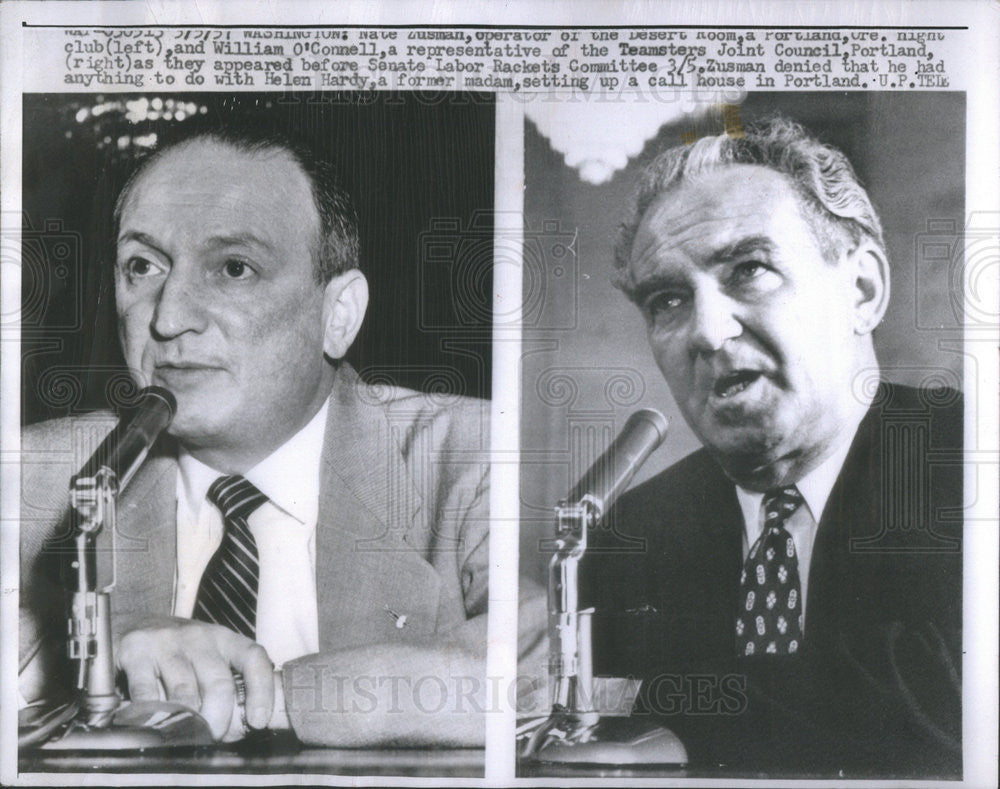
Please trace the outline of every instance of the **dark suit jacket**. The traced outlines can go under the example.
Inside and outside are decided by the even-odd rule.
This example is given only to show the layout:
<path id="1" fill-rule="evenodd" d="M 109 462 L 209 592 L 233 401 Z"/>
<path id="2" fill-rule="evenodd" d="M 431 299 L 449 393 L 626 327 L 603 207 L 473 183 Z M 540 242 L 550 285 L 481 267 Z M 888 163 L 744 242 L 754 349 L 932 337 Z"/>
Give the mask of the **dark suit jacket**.
<path id="1" fill-rule="evenodd" d="M 485 661 L 488 584 L 488 431 L 490 412 L 487 402 L 364 384 L 348 365 L 339 370 L 331 399 L 323 449 L 316 545 L 320 652 L 285 664 L 286 701 L 295 731 L 304 741 L 322 743 L 342 720 L 343 710 L 330 710 L 317 698 L 329 653 L 370 644 L 374 668 L 380 644 L 451 645 L 472 651 Z M 68 480 L 115 423 L 108 415 L 88 415 L 27 427 L 22 437 L 21 662 L 35 650 L 36 676 L 54 677 L 64 673 L 65 595 L 54 575 L 59 558 L 51 539 L 58 534 L 68 507 Z M 118 508 L 117 581 L 111 598 L 115 633 L 126 632 L 134 622 L 149 614 L 170 614 L 176 552 L 176 452 L 169 441 L 161 440 L 121 497 Z M 408 617 L 401 629 L 386 608 Z M 393 673 L 405 677 L 409 667 L 398 664 Z"/>
<path id="2" fill-rule="evenodd" d="M 962 405 L 957 392 L 882 385 L 859 428 L 819 523 L 810 569 L 804 647 L 798 655 L 771 660 L 736 659 L 734 625 L 742 560 L 742 517 L 733 485 L 703 449 L 626 494 L 592 540 L 582 574 L 585 592 L 600 613 L 595 622 L 595 649 L 598 674 L 644 678 L 635 712 L 659 714 L 685 741 L 693 764 L 756 771 L 832 775 L 961 775 L 962 470 Z"/>

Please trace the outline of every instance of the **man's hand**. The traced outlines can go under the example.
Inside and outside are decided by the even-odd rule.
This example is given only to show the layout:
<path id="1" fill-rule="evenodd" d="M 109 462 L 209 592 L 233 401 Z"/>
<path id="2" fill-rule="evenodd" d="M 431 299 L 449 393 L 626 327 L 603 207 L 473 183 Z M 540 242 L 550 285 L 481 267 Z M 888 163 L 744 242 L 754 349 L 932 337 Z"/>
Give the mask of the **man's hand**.
<path id="1" fill-rule="evenodd" d="M 265 728 L 271 720 L 275 695 L 273 665 L 264 648 L 251 640 L 220 625 L 173 617 L 156 617 L 123 635 L 116 650 L 118 668 L 126 673 L 131 700 L 158 700 L 161 686 L 167 699 L 199 711 L 208 723 L 216 739 L 235 739 L 242 735 L 239 717 L 234 714 L 236 694 L 233 672 L 242 674 L 246 689 L 246 720 L 251 728 Z"/>

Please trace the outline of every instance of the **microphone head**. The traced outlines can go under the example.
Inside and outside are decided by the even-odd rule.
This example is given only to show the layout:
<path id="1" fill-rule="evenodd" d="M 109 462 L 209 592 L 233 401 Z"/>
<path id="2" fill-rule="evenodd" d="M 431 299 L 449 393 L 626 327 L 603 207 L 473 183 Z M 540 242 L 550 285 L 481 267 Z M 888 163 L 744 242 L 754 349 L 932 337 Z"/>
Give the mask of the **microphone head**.
<path id="1" fill-rule="evenodd" d="M 115 475 L 118 487 L 116 492 L 123 489 L 141 464 L 160 433 L 170 425 L 176 411 L 177 403 L 172 393 L 162 387 L 153 386 L 141 389 L 133 407 L 126 409 L 118 424 L 97 448 L 88 461 L 71 481 L 71 485 L 75 486 L 78 479 L 94 479 L 103 468 Z"/>
<path id="2" fill-rule="evenodd" d="M 657 446 L 665 440 L 668 432 L 669 420 L 658 410 L 649 408 L 645 408 L 637 411 L 630 415 L 626 423 L 626 430 L 629 425 L 639 421 L 646 421 L 654 427 L 659 437 L 657 442 Z"/>
<path id="3" fill-rule="evenodd" d="M 634 475 L 654 450 L 661 445 L 667 434 L 668 420 L 658 411 L 651 409 L 642 409 L 631 414 L 620 432 L 611 444 L 598 458 L 572 489 L 565 501 L 576 502 L 588 498 L 601 516 L 627 487 Z"/>
<path id="4" fill-rule="evenodd" d="M 137 399 L 137 407 L 142 409 L 151 408 L 165 407 L 169 415 L 168 423 L 172 419 L 176 413 L 177 403 L 173 394 L 168 390 L 162 387 L 153 385 L 146 387 L 139 392 Z"/>

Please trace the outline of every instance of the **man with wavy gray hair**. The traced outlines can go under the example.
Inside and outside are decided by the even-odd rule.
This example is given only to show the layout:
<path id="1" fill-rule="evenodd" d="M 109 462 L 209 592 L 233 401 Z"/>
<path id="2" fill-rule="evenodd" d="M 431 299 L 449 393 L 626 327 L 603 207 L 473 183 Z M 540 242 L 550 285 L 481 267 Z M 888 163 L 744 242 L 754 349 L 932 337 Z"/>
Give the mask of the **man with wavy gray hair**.
<path id="1" fill-rule="evenodd" d="M 601 673 L 644 677 L 636 710 L 662 715 L 686 743 L 693 764 L 820 774 L 961 774 L 961 526 L 946 513 L 962 511 L 961 464 L 929 469 L 926 446 L 952 445 L 962 434 L 961 397 L 951 390 L 917 390 L 880 380 L 873 335 L 888 306 L 890 268 L 879 217 L 847 158 L 788 120 L 776 119 L 733 136 L 721 135 L 665 151 L 650 164 L 638 183 L 634 212 L 622 227 L 616 250 L 616 283 L 644 315 L 653 354 L 683 416 L 704 447 L 622 497 L 603 542 L 585 569 L 585 583 L 603 615 L 596 627 L 597 665 Z"/>

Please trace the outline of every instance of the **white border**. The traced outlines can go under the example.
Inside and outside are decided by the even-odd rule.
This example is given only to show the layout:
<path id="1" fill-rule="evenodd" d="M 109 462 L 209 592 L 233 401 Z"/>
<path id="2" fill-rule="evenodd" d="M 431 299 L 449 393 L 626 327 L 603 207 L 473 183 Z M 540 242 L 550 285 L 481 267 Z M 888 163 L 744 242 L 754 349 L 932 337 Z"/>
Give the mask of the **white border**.
<path id="1" fill-rule="evenodd" d="M 486 746 L 488 754 L 485 777 L 488 785 L 507 786 L 514 780 L 515 718 L 508 689 L 515 687 L 517 668 L 517 643 L 510 635 L 517 634 L 519 546 L 518 542 L 520 417 L 520 335 L 522 275 L 520 260 L 505 259 L 504 264 L 493 268 L 495 312 L 503 318 L 493 324 L 493 397 L 491 496 L 489 647 L 486 667 L 491 689 L 499 688 L 503 697 L 498 705 L 490 704 L 489 710 L 503 709 L 504 715 L 487 715 Z M 520 250 L 523 233 L 523 110 L 520 103 L 498 94 L 496 105 L 496 157 L 494 210 L 497 236 L 502 236 L 504 250 Z"/>

